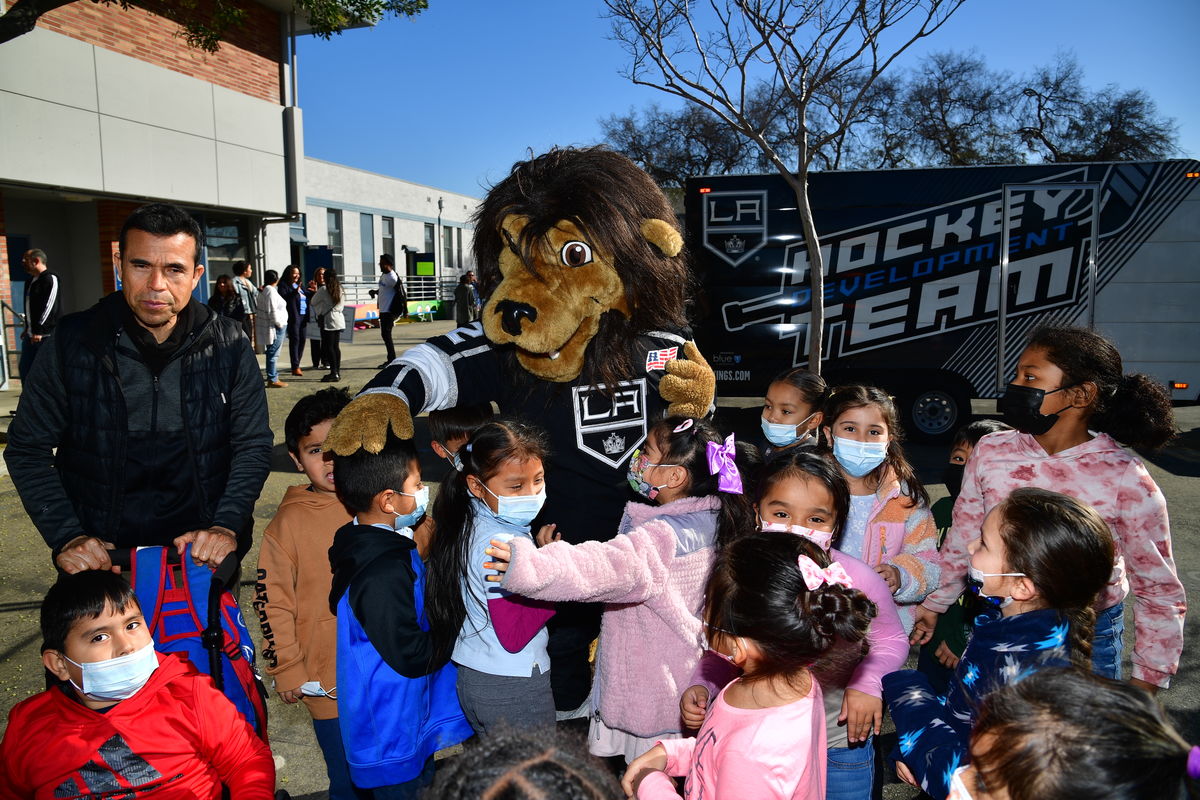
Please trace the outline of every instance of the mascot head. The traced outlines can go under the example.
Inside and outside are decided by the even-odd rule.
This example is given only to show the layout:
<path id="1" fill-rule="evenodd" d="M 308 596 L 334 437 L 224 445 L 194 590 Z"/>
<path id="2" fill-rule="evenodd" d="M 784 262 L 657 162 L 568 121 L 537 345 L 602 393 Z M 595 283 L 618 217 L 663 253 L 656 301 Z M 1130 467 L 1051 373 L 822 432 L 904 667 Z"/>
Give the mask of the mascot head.
<path id="1" fill-rule="evenodd" d="M 474 250 L 484 296 L 488 298 L 481 314 L 484 330 L 493 343 L 513 345 L 521 367 L 541 380 L 570 382 L 582 374 L 593 382 L 614 383 L 630 374 L 630 341 L 641 332 L 683 326 L 691 279 L 676 218 L 665 197 L 649 176 L 627 158 L 602 147 L 557 149 L 514 166 L 508 177 L 491 189 L 475 214 Z"/>

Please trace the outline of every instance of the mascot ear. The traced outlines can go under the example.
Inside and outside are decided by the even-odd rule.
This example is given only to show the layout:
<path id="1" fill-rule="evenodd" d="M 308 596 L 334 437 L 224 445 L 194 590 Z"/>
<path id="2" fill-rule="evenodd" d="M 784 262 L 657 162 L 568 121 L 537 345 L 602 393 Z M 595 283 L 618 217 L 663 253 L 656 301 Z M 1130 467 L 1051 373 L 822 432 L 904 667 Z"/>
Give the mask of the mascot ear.
<path id="1" fill-rule="evenodd" d="M 677 256 L 681 252 L 683 244 L 682 237 L 676 229 L 664 220 L 653 218 L 642 221 L 641 232 L 644 238 L 652 244 L 666 256 L 671 257 Z"/>
<path id="2" fill-rule="evenodd" d="M 513 214 L 507 214 L 501 222 L 501 229 L 505 236 L 506 241 L 509 247 L 519 252 L 517 245 L 522 231 L 529 221 L 529 217 L 525 215 Z"/>

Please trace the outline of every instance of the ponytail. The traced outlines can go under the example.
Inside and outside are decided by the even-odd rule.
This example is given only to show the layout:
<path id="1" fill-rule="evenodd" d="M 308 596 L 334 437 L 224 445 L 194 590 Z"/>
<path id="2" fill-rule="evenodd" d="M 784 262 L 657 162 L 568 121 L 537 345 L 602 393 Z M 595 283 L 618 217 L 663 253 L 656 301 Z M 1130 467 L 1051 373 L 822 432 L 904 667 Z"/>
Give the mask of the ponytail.
<path id="1" fill-rule="evenodd" d="M 1092 330 L 1068 326 L 1043 326 L 1032 332 L 1027 346 L 1045 351 L 1048 360 L 1063 371 L 1063 387 L 1078 386 L 1089 383 L 1096 387 L 1086 425 L 1091 429 L 1107 433 L 1120 442 L 1136 448 L 1159 449 L 1177 434 L 1170 394 L 1162 383 L 1143 374 L 1124 375 L 1121 355 L 1110 341 Z"/>
<path id="2" fill-rule="evenodd" d="M 1062 613 L 1068 623 L 1068 642 L 1070 646 L 1070 657 L 1073 664 L 1082 669 L 1091 670 L 1093 640 L 1095 631 L 1096 615 L 1095 611 L 1090 605 L 1085 607 L 1064 609 Z"/>

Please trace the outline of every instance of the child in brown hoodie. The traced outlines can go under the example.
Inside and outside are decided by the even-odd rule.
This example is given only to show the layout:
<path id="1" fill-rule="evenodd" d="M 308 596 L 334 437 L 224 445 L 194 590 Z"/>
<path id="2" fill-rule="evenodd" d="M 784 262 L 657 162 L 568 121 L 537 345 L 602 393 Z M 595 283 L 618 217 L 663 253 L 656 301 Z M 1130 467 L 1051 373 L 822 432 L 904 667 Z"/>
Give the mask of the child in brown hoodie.
<path id="1" fill-rule="evenodd" d="M 303 701 L 313 719 L 314 730 L 326 762 L 331 800 L 354 800 L 371 796 L 352 787 L 339 730 L 336 684 L 336 618 L 330 613 L 328 601 L 332 578 L 328 554 L 336 530 L 352 518 L 338 499 L 334 490 L 332 454 L 321 450 L 332 421 L 351 399 L 346 389 L 328 388 L 299 399 L 285 421 L 285 443 L 296 467 L 308 478 L 309 484 L 288 487 L 276 514 L 265 530 L 258 562 L 255 605 L 263 633 L 262 655 L 282 702 L 290 704 Z"/>

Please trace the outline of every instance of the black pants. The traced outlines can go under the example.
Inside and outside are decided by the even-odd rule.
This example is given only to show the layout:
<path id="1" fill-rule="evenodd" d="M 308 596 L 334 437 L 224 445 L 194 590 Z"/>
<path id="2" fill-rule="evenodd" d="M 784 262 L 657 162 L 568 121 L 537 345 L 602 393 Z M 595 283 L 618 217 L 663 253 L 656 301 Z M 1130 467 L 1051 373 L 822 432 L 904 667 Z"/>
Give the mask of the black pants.
<path id="1" fill-rule="evenodd" d="M 392 361 L 396 358 L 395 347 L 393 341 L 393 331 L 396 315 L 389 312 L 380 312 L 379 317 L 380 322 L 379 326 L 382 338 L 386 348 L 388 361 Z"/>
<path id="2" fill-rule="evenodd" d="M 550 678 L 555 704 L 558 711 L 570 711 L 579 707 L 587 697 L 591 688 L 592 678 L 591 667 L 588 658 L 591 642 L 598 636 L 603 605 L 599 603 L 583 603 L 567 602 L 556 604 L 556 613 L 547 626 L 549 632 L 548 651 L 551 662 Z"/>
<path id="3" fill-rule="evenodd" d="M 287 332 L 291 369 L 296 370 L 301 367 L 302 359 L 305 345 L 304 330 L 306 322 L 306 316 L 288 317 Z"/>
<path id="4" fill-rule="evenodd" d="M 341 358 L 340 347 L 341 330 L 322 330 L 321 347 L 323 360 L 329 368 L 330 374 L 335 375 L 340 375 L 340 362 Z"/>

